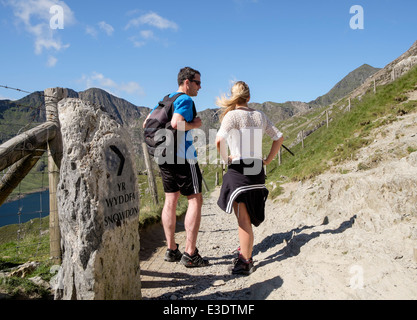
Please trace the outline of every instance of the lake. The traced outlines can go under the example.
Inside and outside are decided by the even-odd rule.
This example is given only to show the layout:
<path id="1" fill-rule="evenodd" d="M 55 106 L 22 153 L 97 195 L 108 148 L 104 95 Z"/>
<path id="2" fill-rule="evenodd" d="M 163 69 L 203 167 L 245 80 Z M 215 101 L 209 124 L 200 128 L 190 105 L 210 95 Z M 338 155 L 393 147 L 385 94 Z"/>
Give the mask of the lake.
<path id="1" fill-rule="evenodd" d="M 4 203 L 0 208 L 0 227 L 12 224 L 19 224 L 19 208 L 21 213 L 20 216 L 20 223 L 26 222 L 32 219 L 35 219 L 41 217 L 45 217 L 49 215 L 49 190 L 45 190 L 45 191 L 34 193 L 26 196 L 19 200 L 11 201 L 13 202 Z"/>

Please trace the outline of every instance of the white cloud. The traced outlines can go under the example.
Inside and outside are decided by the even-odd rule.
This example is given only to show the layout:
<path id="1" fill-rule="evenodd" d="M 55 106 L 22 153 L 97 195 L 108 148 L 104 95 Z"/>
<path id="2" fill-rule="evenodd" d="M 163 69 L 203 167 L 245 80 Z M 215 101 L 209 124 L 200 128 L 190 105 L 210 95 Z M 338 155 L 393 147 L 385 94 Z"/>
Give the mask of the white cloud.
<path id="1" fill-rule="evenodd" d="M 140 32 L 140 34 L 142 37 L 142 38 L 146 39 L 150 39 L 155 38 L 153 31 L 149 30 L 144 30 Z"/>
<path id="2" fill-rule="evenodd" d="M 139 35 L 130 37 L 129 40 L 133 43 L 134 47 L 138 48 L 146 45 L 147 41 L 150 40 L 158 41 L 158 40 L 157 36 L 156 38 L 153 31 L 149 30 L 142 30 Z"/>
<path id="3" fill-rule="evenodd" d="M 139 48 L 146 45 L 146 42 L 145 41 L 141 41 L 137 36 L 132 36 L 134 37 L 130 37 L 129 39 L 132 43 L 134 47 Z"/>
<path id="4" fill-rule="evenodd" d="M 113 26 L 112 26 L 104 21 L 102 21 L 97 24 L 100 30 L 104 31 L 108 36 L 112 36 L 115 30 L 114 30 Z M 93 26 L 87 25 L 85 28 L 85 33 L 93 37 L 93 38 L 97 38 L 97 37 L 99 33 L 95 27 Z"/>
<path id="5" fill-rule="evenodd" d="M 106 23 L 107 22 L 102 21 L 98 23 L 98 24 L 100 28 L 101 29 L 109 36 L 110 36 L 114 33 L 114 29 L 111 25 Z"/>
<path id="6" fill-rule="evenodd" d="M 150 13 L 143 14 L 136 18 L 129 20 L 127 24 L 124 29 L 126 30 L 138 28 L 146 27 L 146 29 L 142 29 L 139 33 L 128 38 L 132 42 L 133 46 L 137 48 L 145 46 L 150 40 L 158 42 L 167 43 L 162 38 L 162 40 L 155 35 L 155 30 L 165 30 L 170 29 L 176 31 L 179 29 L 178 25 L 173 21 L 168 20 L 153 12 L 148 12 Z M 136 10 L 128 13 L 127 15 L 131 16 L 140 12 Z"/>
<path id="7" fill-rule="evenodd" d="M 85 30 L 86 34 L 87 34 L 95 38 L 96 36 L 97 38 L 98 33 L 97 31 L 94 27 L 87 25 Z"/>
<path id="8" fill-rule="evenodd" d="M 125 27 L 125 31 L 126 30 L 145 27 L 147 28 L 141 30 L 138 35 L 135 35 L 128 38 L 132 43 L 134 47 L 141 47 L 146 45 L 149 40 L 165 43 L 167 42 L 161 39 L 155 35 L 155 30 L 166 30 L 168 29 L 176 31 L 179 29 L 179 26 L 173 21 L 168 20 L 153 12 L 148 12 L 150 13 L 143 14 L 136 18 L 129 20 Z M 133 12 L 128 15 L 131 15 L 137 12 Z"/>
<path id="9" fill-rule="evenodd" d="M 83 75 L 81 79 L 77 80 L 81 83 L 86 87 L 86 89 L 94 87 L 98 87 L 110 92 L 114 95 L 119 96 L 126 94 L 138 96 L 144 96 L 145 94 L 144 89 L 137 83 L 132 81 L 125 83 L 126 82 L 118 83 L 111 79 L 104 76 L 104 74 L 96 72 L 93 72 L 89 75 Z"/>
<path id="10" fill-rule="evenodd" d="M 178 25 L 174 22 L 166 19 L 153 12 L 152 12 L 145 14 L 138 17 L 139 18 L 132 19 L 129 21 L 125 28 L 126 30 L 132 27 L 137 27 L 142 25 L 146 25 L 155 27 L 159 29 L 169 29 L 178 30 Z"/>
<path id="11" fill-rule="evenodd" d="M 37 54 L 42 54 L 44 50 L 53 50 L 60 51 L 69 47 L 69 44 L 63 44 L 56 31 L 51 28 L 50 22 L 54 15 L 50 13 L 50 9 L 55 5 L 59 5 L 63 10 L 63 15 L 64 27 L 73 24 L 75 20 L 74 14 L 65 2 L 57 0 L 5 0 L 4 3 L 12 8 L 14 15 L 16 18 L 15 23 L 19 28 L 22 24 L 26 32 L 27 32 L 33 37 L 35 52 Z"/>
<path id="12" fill-rule="evenodd" d="M 56 64 L 58 60 L 56 60 L 58 59 L 52 56 L 49 56 L 47 63 L 47 66 L 50 67 L 54 67 Z"/>
<path id="13" fill-rule="evenodd" d="M 144 91 L 142 87 L 137 83 L 132 81 L 133 82 L 123 83 L 119 85 L 119 89 L 123 92 L 125 92 L 129 94 L 137 94 L 142 96 L 144 95 Z"/>

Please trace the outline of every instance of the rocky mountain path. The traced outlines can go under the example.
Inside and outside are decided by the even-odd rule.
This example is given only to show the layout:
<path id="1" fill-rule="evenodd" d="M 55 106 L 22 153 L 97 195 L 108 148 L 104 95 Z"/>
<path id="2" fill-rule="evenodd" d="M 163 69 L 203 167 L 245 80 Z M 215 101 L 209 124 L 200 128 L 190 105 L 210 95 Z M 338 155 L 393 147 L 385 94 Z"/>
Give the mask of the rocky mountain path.
<path id="1" fill-rule="evenodd" d="M 304 182 L 291 182 L 283 185 L 284 193 L 275 199 L 267 201 L 265 222 L 255 229 L 254 259 L 257 270 L 248 277 L 230 275 L 228 269 L 235 255 L 233 251 L 239 246 L 236 218 L 221 211 L 216 204 L 219 188 L 215 189 L 204 201 L 202 219 L 197 245 L 201 255 L 210 259 L 210 266 L 204 268 L 188 269 L 178 263 L 168 263 L 163 260 L 166 248 L 162 227 L 158 224 L 141 233 L 141 274 L 143 299 L 180 300 L 193 299 L 230 300 L 333 299 L 417 299 L 417 287 L 411 284 L 417 283 L 417 151 L 417 113 L 400 116 L 396 121 L 373 131 L 374 141 L 361 150 L 355 159 L 345 163 L 320 176 Z M 183 222 L 178 220 L 176 239 L 183 251 L 185 238 Z"/>

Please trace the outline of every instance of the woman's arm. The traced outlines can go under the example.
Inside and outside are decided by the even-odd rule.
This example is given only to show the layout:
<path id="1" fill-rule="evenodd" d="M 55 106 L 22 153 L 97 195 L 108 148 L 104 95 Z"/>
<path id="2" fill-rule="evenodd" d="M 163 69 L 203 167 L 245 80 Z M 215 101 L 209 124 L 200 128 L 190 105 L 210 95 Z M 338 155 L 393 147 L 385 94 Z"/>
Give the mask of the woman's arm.
<path id="1" fill-rule="evenodd" d="M 216 146 L 218 151 L 220 155 L 222 160 L 227 164 L 229 163 L 229 159 L 228 154 L 227 144 L 224 138 L 220 136 L 217 136 L 216 139 Z"/>
<path id="2" fill-rule="evenodd" d="M 264 165 L 266 165 L 270 164 L 277 154 L 283 143 L 284 139 L 283 135 L 280 139 L 276 140 L 273 142 L 271 147 L 270 152 L 266 159 L 263 161 Z"/>

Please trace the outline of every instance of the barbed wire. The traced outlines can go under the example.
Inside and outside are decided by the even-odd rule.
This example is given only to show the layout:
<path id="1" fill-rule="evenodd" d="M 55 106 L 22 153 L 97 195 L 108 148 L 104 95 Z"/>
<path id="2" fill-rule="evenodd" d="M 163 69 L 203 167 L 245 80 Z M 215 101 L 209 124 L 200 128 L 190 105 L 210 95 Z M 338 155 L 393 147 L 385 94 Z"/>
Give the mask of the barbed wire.
<path id="1" fill-rule="evenodd" d="M 0 83 L 0 88 L 9 89 L 7 90 L 12 90 L 24 93 L 31 94 L 36 94 L 43 97 L 55 98 L 55 97 L 47 95 L 40 91 L 36 91 L 32 92 L 25 90 L 17 88 L 10 87 L 6 85 L 1 85 Z"/>
<path id="2" fill-rule="evenodd" d="M 49 195 L 45 194 L 48 189 L 48 182 L 45 178 L 45 175 L 49 174 L 46 163 L 48 154 L 44 153 L 39 159 L 38 163 L 27 176 L 36 177 L 25 183 L 25 179 L 21 181 L 16 189 L 9 197 L 10 201 L 5 203 L 5 208 L 0 216 L 0 226 L 16 225 L 16 228 L 2 228 L 2 238 L 9 239 L 14 244 L 13 246 L 16 251 L 16 255 L 26 259 L 39 256 L 41 246 L 49 244 L 49 240 L 42 236 L 48 231 L 49 227 L 41 220 L 49 215 Z M 24 205 L 25 197 L 31 196 L 36 198 L 32 200 L 34 205 L 39 194 L 39 207 Z M 22 186 L 28 183 L 34 183 L 39 185 L 34 188 L 29 186 L 30 189 L 36 190 L 36 193 L 28 193 L 27 187 Z M 0 172 L 2 180 L 8 169 L 6 169 Z M 34 239 L 30 241 L 29 234 L 36 234 Z M 10 206 L 14 201 L 14 205 Z M 29 233 L 31 228 L 33 231 Z"/>
<path id="3" fill-rule="evenodd" d="M 48 226 L 42 226 L 42 218 L 49 216 L 49 208 L 44 206 L 44 202 L 49 204 L 49 195 L 44 194 L 48 189 L 48 181 L 45 182 L 45 174 L 47 174 L 47 149 L 39 148 L 35 149 L 27 148 L 25 143 L 23 146 L 18 147 L 19 151 L 37 152 L 44 151 L 43 155 L 39 157 L 38 164 L 31 170 L 27 176 L 32 176 L 30 183 L 34 183 L 35 189 L 31 185 L 29 188 L 35 190 L 39 193 L 39 209 L 31 207 L 23 208 L 22 201 L 28 201 L 23 199 L 28 195 L 28 187 L 22 188 L 22 184 L 26 184 L 25 179 L 21 181 L 15 191 L 11 194 L 9 203 L 17 200 L 17 208 L 8 209 L 8 205 L 0 216 L 0 226 L 14 224 L 18 228 L 12 228 L 12 233 L 6 234 L 8 228 L 2 228 L 2 237 L 15 242 L 14 246 L 17 256 L 27 258 L 38 256 L 42 245 L 44 246 L 48 244 L 49 240 L 41 236 L 49 230 Z M 17 107 L 32 110 L 33 114 L 25 119 L 24 123 L 7 123 L 5 118 L 0 120 L 0 125 L 8 129 L 3 138 L 8 140 L 33 126 L 39 125 L 44 119 L 35 120 L 37 117 L 41 116 L 40 111 L 45 105 L 45 97 L 50 97 L 41 92 L 30 92 L 26 90 L 0 85 L 1 88 L 17 91 L 22 93 L 33 94 L 41 97 L 39 106 L 25 105 L 16 101 L 8 101 L 10 107 Z M 32 240 L 26 239 L 30 228 L 38 235 Z M 0 177 L 2 181 L 9 169 L 8 168 L 0 172 Z M 34 224 L 39 220 L 38 225 Z M 37 203 L 35 198 L 34 203 Z M 0 149 L 4 147 L 0 146 Z"/>
<path id="4" fill-rule="evenodd" d="M 45 102 L 44 97 L 49 97 L 43 93 L 39 92 L 34 92 L 32 93 L 26 90 L 21 89 L 17 88 L 13 88 L 8 86 L 2 85 L 0 85 L 0 88 L 9 89 L 9 90 L 13 90 L 24 93 L 35 94 L 42 97 L 41 102 L 37 107 L 25 105 L 15 102 L 17 101 L 10 101 L 9 103 L 10 107 L 18 107 L 28 109 L 34 111 L 32 115 L 27 119 L 29 123 L 23 124 L 16 124 L 20 126 L 21 126 L 19 132 L 20 132 L 27 129 L 31 124 L 43 122 L 42 119 L 38 119 L 41 121 L 36 121 L 36 118 L 42 114 L 40 114 L 42 107 L 46 106 L 45 105 Z M 0 120 L 0 125 L 9 125 L 6 123 L 2 123 L 1 118 Z"/>

